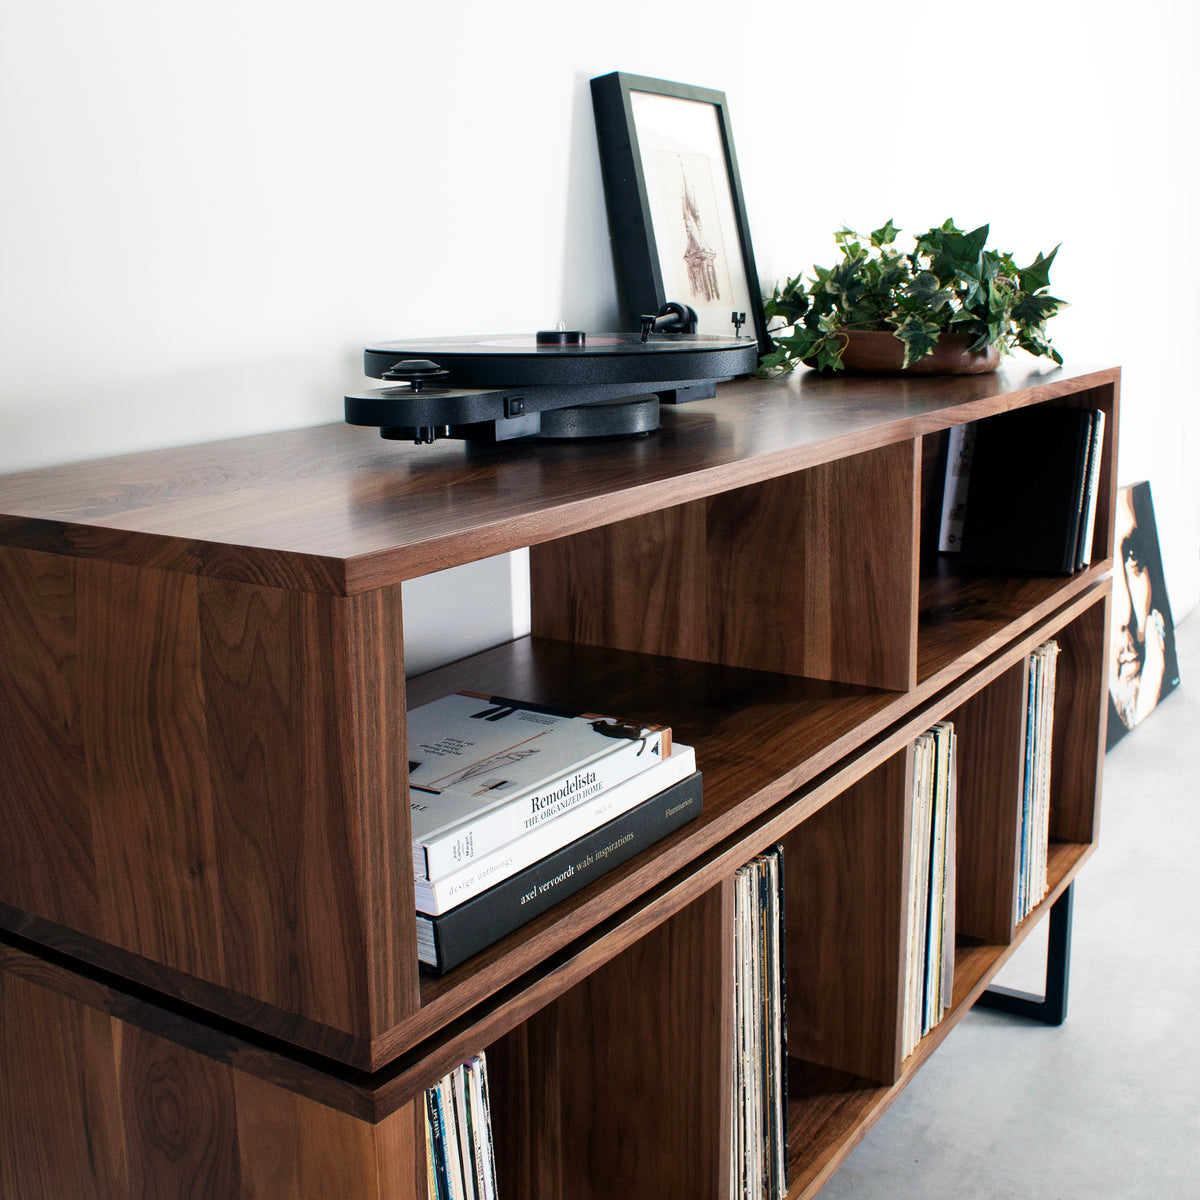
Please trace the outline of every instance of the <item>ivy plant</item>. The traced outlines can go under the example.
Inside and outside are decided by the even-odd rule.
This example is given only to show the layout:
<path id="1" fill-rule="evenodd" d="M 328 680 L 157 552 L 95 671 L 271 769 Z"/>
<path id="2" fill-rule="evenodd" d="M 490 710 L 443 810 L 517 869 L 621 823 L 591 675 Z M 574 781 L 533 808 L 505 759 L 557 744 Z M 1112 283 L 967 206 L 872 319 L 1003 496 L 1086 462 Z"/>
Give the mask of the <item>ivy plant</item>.
<path id="1" fill-rule="evenodd" d="M 965 335 L 973 352 L 995 345 L 1003 355 L 1017 347 L 1060 364 L 1063 360 L 1046 337 L 1045 324 L 1065 303 L 1049 294 L 1049 271 L 1059 247 L 1019 269 L 1010 254 L 986 248 L 989 225 L 965 233 L 950 220 L 916 237 L 914 249 L 906 253 L 895 246 L 899 231 L 891 220 L 866 236 L 845 228 L 833 235 L 842 257 L 832 268 L 816 266 L 806 283 L 800 274 L 775 287 L 773 294 L 764 298 L 764 308 L 774 349 L 760 360 L 762 373 L 787 373 L 802 362 L 824 369 L 841 370 L 846 330 L 891 331 L 904 345 L 904 368 L 931 352 L 944 332 Z"/>

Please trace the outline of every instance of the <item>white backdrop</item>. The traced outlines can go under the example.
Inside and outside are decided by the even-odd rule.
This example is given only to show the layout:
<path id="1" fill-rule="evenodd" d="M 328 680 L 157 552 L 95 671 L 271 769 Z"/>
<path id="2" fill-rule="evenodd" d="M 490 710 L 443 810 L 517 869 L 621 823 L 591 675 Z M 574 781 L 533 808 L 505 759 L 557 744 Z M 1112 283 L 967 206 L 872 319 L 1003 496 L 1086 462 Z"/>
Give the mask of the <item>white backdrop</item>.
<path id="1" fill-rule="evenodd" d="M 433 10 L 387 0 L 37 0 L 0 0 L 0 471 L 340 419 L 343 391 L 361 385 L 361 346 L 378 338 L 611 325 L 617 304 L 587 79 L 617 69 L 726 91 L 762 282 L 832 259 L 831 232 L 843 223 L 870 229 L 890 217 L 910 232 L 952 216 L 965 227 L 991 220 L 994 243 L 1026 260 L 1062 241 L 1053 288 L 1074 305 L 1051 328 L 1067 360 L 1125 366 L 1120 479 L 1151 479 L 1176 619 L 1200 597 L 1197 384 L 1184 356 L 1200 318 L 1189 258 L 1197 194 L 1198 85 L 1192 63 L 1200 20 L 1188 3 L 1012 3 L 1002 6 L 781 4 L 749 8 L 703 0 L 686 7 L 466 1 Z M 439 652 L 456 654 L 523 629 L 523 565 L 506 560 L 474 567 L 466 585 L 437 582 L 408 594 L 410 637 L 433 644 L 449 623 L 458 637 Z M 478 590 L 490 603 L 444 616 L 448 602 Z"/>

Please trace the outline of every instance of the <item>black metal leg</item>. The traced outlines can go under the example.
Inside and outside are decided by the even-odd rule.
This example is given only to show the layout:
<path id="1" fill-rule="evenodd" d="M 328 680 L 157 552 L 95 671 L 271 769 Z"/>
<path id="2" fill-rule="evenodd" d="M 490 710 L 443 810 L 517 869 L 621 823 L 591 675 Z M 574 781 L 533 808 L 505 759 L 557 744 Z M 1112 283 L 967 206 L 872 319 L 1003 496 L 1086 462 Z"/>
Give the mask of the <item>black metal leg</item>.
<path id="1" fill-rule="evenodd" d="M 1064 1022 L 1067 1011 L 1073 895 L 1073 882 L 1064 891 L 1050 909 L 1046 972 L 1045 995 L 1041 997 L 994 985 L 985 991 L 976 1002 L 977 1006 L 1018 1015 L 1052 1025 L 1060 1025 Z"/>

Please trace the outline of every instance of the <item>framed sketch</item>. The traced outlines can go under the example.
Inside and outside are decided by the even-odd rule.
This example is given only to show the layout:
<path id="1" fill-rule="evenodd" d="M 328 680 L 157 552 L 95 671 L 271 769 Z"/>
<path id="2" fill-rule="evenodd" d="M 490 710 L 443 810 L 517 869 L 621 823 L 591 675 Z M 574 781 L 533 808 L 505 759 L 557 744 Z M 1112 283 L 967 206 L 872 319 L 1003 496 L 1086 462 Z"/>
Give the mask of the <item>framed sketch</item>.
<path id="1" fill-rule="evenodd" d="M 763 354 L 770 349 L 725 97 L 722 92 L 616 72 L 590 81 L 610 226 L 615 244 L 617 267 L 632 330 L 643 314 L 658 313 L 668 301 L 687 305 L 697 313 L 699 333 L 732 337 L 737 327 L 732 314 L 746 314 L 742 335 L 755 337 Z"/>
<path id="2" fill-rule="evenodd" d="M 1173 623 L 1165 583 L 1150 487 L 1146 481 L 1118 488 L 1114 528 L 1114 557 L 1108 676 L 1109 682 L 1108 749 L 1152 712 L 1156 705 L 1180 683 Z"/>

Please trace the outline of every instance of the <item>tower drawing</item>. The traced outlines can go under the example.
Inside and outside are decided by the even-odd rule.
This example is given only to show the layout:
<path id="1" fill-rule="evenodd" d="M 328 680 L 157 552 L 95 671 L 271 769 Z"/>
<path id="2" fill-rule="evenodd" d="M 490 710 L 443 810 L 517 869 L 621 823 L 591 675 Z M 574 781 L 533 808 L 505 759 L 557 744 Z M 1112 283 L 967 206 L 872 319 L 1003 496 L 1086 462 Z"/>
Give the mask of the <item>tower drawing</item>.
<path id="1" fill-rule="evenodd" d="M 681 161 L 682 201 L 682 213 L 686 236 L 686 248 L 683 256 L 686 263 L 692 298 L 706 302 L 720 300 L 720 293 L 713 261 L 717 253 L 709 247 L 704 238 L 701 219 L 694 192 L 688 179 L 686 170 Z"/>

